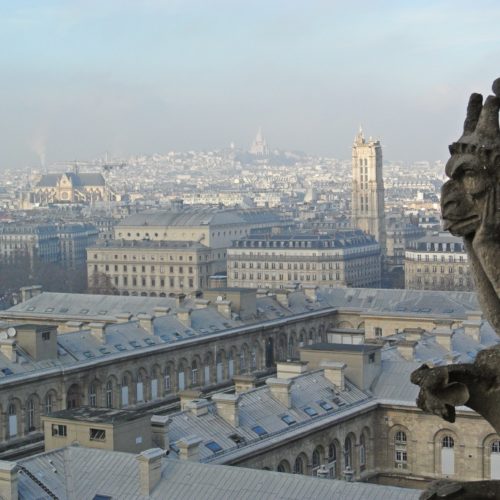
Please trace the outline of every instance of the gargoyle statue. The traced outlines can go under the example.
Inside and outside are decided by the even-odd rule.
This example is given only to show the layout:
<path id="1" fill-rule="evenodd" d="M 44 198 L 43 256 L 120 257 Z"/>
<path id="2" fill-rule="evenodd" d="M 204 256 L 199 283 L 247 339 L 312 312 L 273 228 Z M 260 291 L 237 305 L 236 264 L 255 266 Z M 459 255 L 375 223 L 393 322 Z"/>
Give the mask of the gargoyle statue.
<path id="1" fill-rule="evenodd" d="M 446 165 L 446 174 L 450 179 L 442 187 L 441 207 L 445 228 L 455 235 L 463 238 L 480 304 L 484 314 L 500 337 L 500 133 L 499 120 L 500 98 L 500 78 L 493 83 L 493 95 L 488 96 L 484 103 L 481 94 L 472 94 L 469 101 L 463 135 L 449 147 L 451 156 Z M 423 410 L 440 416 L 451 423 L 455 421 L 455 406 L 466 405 L 482 415 L 500 435 L 500 345 L 479 352 L 473 364 L 455 364 L 431 368 L 424 364 L 412 374 L 411 380 L 421 388 L 416 404 Z M 421 496 L 424 500 L 438 498 L 483 499 L 500 498 L 500 481 L 484 481 L 464 483 L 452 481 L 437 481 Z"/>

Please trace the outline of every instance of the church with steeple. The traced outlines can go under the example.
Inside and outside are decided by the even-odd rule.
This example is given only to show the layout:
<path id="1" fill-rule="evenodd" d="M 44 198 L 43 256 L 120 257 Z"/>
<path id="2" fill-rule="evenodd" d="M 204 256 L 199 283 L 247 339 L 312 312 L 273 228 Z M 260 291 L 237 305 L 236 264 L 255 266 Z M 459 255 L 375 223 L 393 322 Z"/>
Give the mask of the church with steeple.
<path id="1" fill-rule="evenodd" d="M 352 220 L 354 226 L 374 236 L 381 246 L 382 256 L 386 256 L 386 239 L 384 205 L 384 189 L 382 165 L 382 150 L 380 142 L 371 138 L 366 141 L 361 128 L 355 138 L 352 148 Z"/>
<path id="2" fill-rule="evenodd" d="M 260 156 L 269 156 L 269 148 L 266 141 L 263 137 L 261 128 L 260 127 L 249 151 L 251 155 Z"/>

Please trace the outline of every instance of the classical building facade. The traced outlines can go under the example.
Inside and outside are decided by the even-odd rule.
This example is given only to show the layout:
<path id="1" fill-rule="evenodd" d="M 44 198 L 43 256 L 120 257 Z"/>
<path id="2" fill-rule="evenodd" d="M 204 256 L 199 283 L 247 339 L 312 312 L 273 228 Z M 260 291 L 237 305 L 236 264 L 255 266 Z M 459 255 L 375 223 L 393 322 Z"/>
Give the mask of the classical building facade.
<path id="1" fill-rule="evenodd" d="M 380 245 L 370 236 L 359 230 L 339 230 L 329 234 L 313 234 L 287 233 L 276 235 L 251 235 L 233 242 L 233 246 L 227 250 L 227 273 L 228 287 L 273 288 L 285 288 L 295 284 L 334 287 L 342 286 L 365 287 L 380 287 L 381 271 L 381 262 Z"/>
<path id="2" fill-rule="evenodd" d="M 362 130 L 356 135 L 352 150 L 352 170 L 353 174 L 352 187 L 352 218 L 354 226 L 372 235 L 379 242 L 384 256 L 386 251 L 386 236 L 384 206 L 384 194 L 382 152 L 380 142 L 371 139 L 365 140 Z"/>
<path id="3" fill-rule="evenodd" d="M 95 286 L 95 281 L 100 279 L 103 275 L 109 278 L 109 282 L 113 289 L 122 295 L 160 296 L 164 297 L 170 293 L 184 291 L 192 291 L 208 287 L 208 279 L 212 274 L 225 268 L 221 261 L 225 255 L 224 251 L 207 247 L 197 242 L 189 241 L 134 241 L 127 240 L 111 241 L 107 240 L 100 243 L 88 249 L 87 256 L 87 274 L 89 287 Z"/>
<path id="4" fill-rule="evenodd" d="M 467 256 L 461 238 L 454 237 L 447 233 L 439 233 L 412 241 L 405 252 L 405 288 L 420 290 L 446 290 L 469 291 L 473 290 L 473 282 L 469 267 Z"/>
<path id="5" fill-rule="evenodd" d="M 190 292 L 208 287 L 208 276 L 226 270 L 227 248 L 234 239 L 245 237 L 253 231 L 269 230 L 290 224 L 274 211 L 255 209 L 251 210 L 208 208 L 184 208 L 181 200 L 177 200 L 172 210 L 137 214 L 126 218 L 115 227 L 115 242 L 107 241 L 89 249 L 87 253 L 89 287 L 93 287 L 96 278 L 95 273 L 105 276 L 111 286 L 121 294 L 136 294 L 154 296 L 183 291 Z"/>

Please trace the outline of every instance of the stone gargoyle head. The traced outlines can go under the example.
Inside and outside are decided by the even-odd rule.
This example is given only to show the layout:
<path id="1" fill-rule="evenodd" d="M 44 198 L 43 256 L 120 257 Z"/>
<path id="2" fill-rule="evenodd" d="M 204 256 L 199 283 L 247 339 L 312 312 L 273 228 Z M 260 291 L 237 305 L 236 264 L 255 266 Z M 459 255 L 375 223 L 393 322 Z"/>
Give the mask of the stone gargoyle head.
<path id="1" fill-rule="evenodd" d="M 484 103 L 481 94 L 472 94 L 469 101 L 463 134 L 458 141 L 449 146 L 451 156 L 446 165 L 446 174 L 451 179 L 442 186 L 441 205 L 444 228 L 449 230 L 452 234 L 463 238 L 480 303 L 486 317 L 500 336 L 500 132 L 499 121 L 500 99 L 500 78 L 493 83 L 493 95 L 488 96 Z"/>

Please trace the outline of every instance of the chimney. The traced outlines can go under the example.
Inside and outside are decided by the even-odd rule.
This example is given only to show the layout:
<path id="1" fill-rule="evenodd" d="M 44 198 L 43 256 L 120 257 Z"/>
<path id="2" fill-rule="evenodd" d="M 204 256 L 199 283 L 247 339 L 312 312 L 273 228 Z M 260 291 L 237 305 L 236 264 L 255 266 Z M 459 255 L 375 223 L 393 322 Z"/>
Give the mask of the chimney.
<path id="1" fill-rule="evenodd" d="M 278 400 L 288 408 L 291 408 L 292 404 L 291 391 L 292 381 L 276 378 L 270 378 L 266 380 L 266 384 L 267 384 L 273 397 Z"/>
<path id="2" fill-rule="evenodd" d="M 307 368 L 308 362 L 277 362 L 277 378 L 282 379 L 290 379 L 307 372 Z"/>
<path id="3" fill-rule="evenodd" d="M 332 361 L 324 361 L 320 363 L 320 368 L 322 368 L 324 377 L 333 384 L 340 390 L 345 390 L 345 370 L 347 366 L 345 363 Z"/>
<path id="4" fill-rule="evenodd" d="M 144 451 L 135 457 L 139 463 L 139 478 L 141 495 L 149 497 L 161 479 L 161 458 L 165 455 L 165 451 L 159 448 L 153 448 Z"/>
<path id="5" fill-rule="evenodd" d="M 80 331 L 84 328 L 84 323 L 80 321 L 69 321 L 62 325 L 60 324 L 58 328 L 58 332 L 64 333 L 65 332 L 71 332 Z"/>
<path id="6" fill-rule="evenodd" d="M 418 343 L 416 340 L 404 340 L 396 343 L 397 350 L 401 355 L 405 359 L 409 361 L 414 360 L 415 350 Z"/>
<path id="7" fill-rule="evenodd" d="M 0 340 L 0 350 L 1 354 L 5 356 L 8 360 L 12 362 L 16 362 L 17 360 L 17 353 L 15 349 L 15 340 L 9 338 L 4 340 Z"/>
<path id="8" fill-rule="evenodd" d="M 168 415 L 153 415 L 151 418 L 151 426 L 152 440 L 153 444 L 164 450 L 169 450 L 169 434 L 168 432 L 171 419 Z"/>
<path id="9" fill-rule="evenodd" d="M 0 460 L 0 498 L 7 500 L 18 500 L 18 487 L 17 466 L 16 462 L 13 462 Z"/>
<path id="10" fill-rule="evenodd" d="M 104 343 L 106 342 L 106 338 L 105 331 L 106 323 L 102 323 L 94 322 L 95 323 L 90 323 L 88 326 L 93 337 L 94 336 L 100 343 Z"/>
<path id="11" fill-rule="evenodd" d="M 311 299 L 312 301 L 316 301 L 317 299 L 316 290 L 317 292 L 318 287 L 314 285 L 303 285 L 302 288 L 307 298 Z"/>
<path id="12" fill-rule="evenodd" d="M 404 336 L 407 341 L 420 341 L 425 331 L 421 328 L 419 327 L 415 327 L 417 328 L 405 328 L 403 331 Z"/>
<path id="13" fill-rule="evenodd" d="M 185 410 L 186 406 L 187 403 L 191 401 L 199 399 L 201 394 L 200 391 L 187 389 L 178 393 L 179 398 L 180 396 L 180 401 L 181 411 Z"/>
<path id="14" fill-rule="evenodd" d="M 224 420 L 234 427 L 239 427 L 239 409 L 238 404 L 240 400 L 240 395 L 223 393 L 219 393 L 212 396 L 212 401 L 216 403 L 217 412 Z"/>
<path id="15" fill-rule="evenodd" d="M 182 306 L 186 297 L 186 295 L 182 293 L 178 293 L 175 298 L 176 300 L 176 307 L 179 308 Z"/>
<path id="16" fill-rule="evenodd" d="M 179 458 L 183 460 L 198 462 L 200 457 L 199 454 L 199 446 L 202 441 L 203 440 L 194 435 L 190 435 L 180 439 L 176 443 L 176 445 L 179 449 Z"/>
<path id="17" fill-rule="evenodd" d="M 452 334 L 453 332 L 445 330 L 438 328 L 433 331 L 434 335 L 435 335 L 435 339 L 437 342 L 439 344 L 448 351 L 451 350 L 451 340 Z"/>
<path id="18" fill-rule="evenodd" d="M 159 306 L 154 308 L 154 312 L 156 317 L 160 317 L 165 316 L 170 312 L 170 308 L 168 307 L 163 307 Z"/>
<path id="19" fill-rule="evenodd" d="M 186 327 L 191 327 L 191 314 L 192 310 L 191 309 L 187 309 L 185 310 L 178 310 L 176 314 L 179 321 Z"/>
<path id="20" fill-rule="evenodd" d="M 256 387 L 256 377 L 252 375 L 238 375 L 233 377 L 233 379 L 235 386 L 235 393 L 241 393 L 246 392 Z"/>
<path id="21" fill-rule="evenodd" d="M 117 314 L 115 317 L 117 321 L 117 323 L 124 323 L 129 322 L 132 316 L 130 313 L 126 312 L 124 312 Z"/>
<path id="22" fill-rule="evenodd" d="M 153 335 L 154 335 L 154 327 L 153 322 L 154 318 L 153 316 L 149 314 L 142 313 L 137 315 L 139 322 L 140 327 L 144 329 L 148 334 Z"/>
<path id="23" fill-rule="evenodd" d="M 467 315 L 467 320 L 462 323 L 464 329 L 464 333 L 468 335 L 478 342 L 480 342 L 480 330 L 482 323 L 482 312 L 478 311 L 476 312 L 472 312 Z"/>
<path id="24" fill-rule="evenodd" d="M 194 300 L 195 309 L 202 309 L 207 308 L 210 303 L 210 301 L 206 299 L 198 298 Z"/>
<path id="25" fill-rule="evenodd" d="M 227 300 L 222 300 L 220 301 L 216 301 L 216 305 L 218 313 L 228 319 L 231 319 L 231 301 Z"/>
<path id="26" fill-rule="evenodd" d="M 21 298 L 21 302 L 24 302 L 42 293 L 42 286 L 38 285 L 22 287 L 20 289 Z"/>
<path id="27" fill-rule="evenodd" d="M 195 399 L 186 402 L 184 406 L 185 409 L 195 416 L 200 416 L 208 414 L 208 408 L 209 404 L 208 400 L 204 399 Z"/>
<path id="28" fill-rule="evenodd" d="M 288 298 L 289 292 L 286 290 L 277 290 L 276 293 L 276 299 L 280 305 L 281 305 L 286 308 L 290 307 L 289 306 L 289 302 Z"/>

